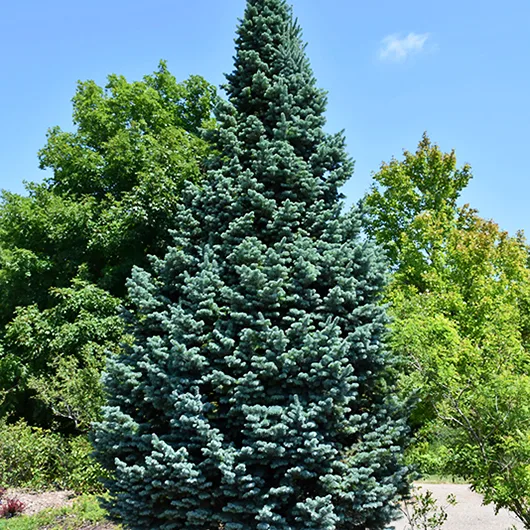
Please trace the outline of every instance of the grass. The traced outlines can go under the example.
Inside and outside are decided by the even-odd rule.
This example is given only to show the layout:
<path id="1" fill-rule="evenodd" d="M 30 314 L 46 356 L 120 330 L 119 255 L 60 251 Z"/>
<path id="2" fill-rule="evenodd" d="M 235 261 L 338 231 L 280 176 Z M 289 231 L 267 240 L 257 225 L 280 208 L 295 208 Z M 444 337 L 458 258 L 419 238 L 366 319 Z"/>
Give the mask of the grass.
<path id="1" fill-rule="evenodd" d="M 99 505 L 96 496 L 90 495 L 84 495 L 75 499 L 72 506 L 45 510 L 34 515 L 22 515 L 7 519 L 0 519 L 0 530 L 70 530 L 85 529 L 92 525 L 106 522 L 106 512 Z M 121 527 L 115 526 L 117 530 Z"/>

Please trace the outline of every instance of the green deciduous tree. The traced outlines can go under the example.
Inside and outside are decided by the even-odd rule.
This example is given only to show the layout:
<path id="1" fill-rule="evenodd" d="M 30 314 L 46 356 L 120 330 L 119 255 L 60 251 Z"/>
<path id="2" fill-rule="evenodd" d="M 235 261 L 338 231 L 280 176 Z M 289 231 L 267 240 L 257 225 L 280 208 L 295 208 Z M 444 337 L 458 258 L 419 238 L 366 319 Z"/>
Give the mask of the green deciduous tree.
<path id="1" fill-rule="evenodd" d="M 97 372 L 101 368 L 103 347 L 115 350 L 121 334 L 115 330 L 108 332 L 106 319 L 116 319 L 120 297 L 125 293 L 125 281 L 134 265 L 147 265 L 147 255 L 163 255 L 167 242 L 184 181 L 199 181 L 203 172 L 203 161 L 211 148 L 201 137 L 200 128 L 213 128 L 211 113 L 216 98 L 214 88 L 196 75 L 179 84 L 162 62 L 158 70 L 141 81 L 131 83 L 121 76 L 110 75 L 105 89 L 90 81 L 79 83 L 73 102 L 74 132 L 65 132 L 56 127 L 49 131 L 47 144 L 39 153 L 42 168 L 51 169 L 51 176 L 42 184 L 29 184 L 27 197 L 4 191 L 0 205 L 0 340 L 3 344 L 0 360 L 0 394 L 3 398 L 1 412 L 14 414 L 45 426 L 70 419 L 78 429 L 86 429 L 101 401 Z"/>
<path id="2" fill-rule="evenodd" d="M 50 309 L 41 310 L 35 305 L 21 307 L 6 328 L 4 341 L 5 353 L 0 363 L 0 372 L 3 366 L 10 366 L 13 378 L 10 382 L 11 394 L 4 400 L 4 407 L 8 410 L 13 403 L 16 408 L 24 406 L 40 416 L 50 416 L 55 422 L 81 430 L 87 431 L 91 422 L 97 419 L 103 400 L 103 392 L 99 382 L 104 364 L 106 352 L 118 351 L 120 343 L 125 340 L 122 320 L 117 313 L 120 301 L 94 285 L 80 280 L 74 280 L 72 287 L 51 289 L 56 302 Z M 34 390 L 29 395 L 25 395 L 28 388 Z"/>
<path id="3" fill-rule="evenodd" d="M 359 214 L 342 215 L 338 188 L 349 176 L 353 167 L 345 152 L 343 136 L 324 133 L 326 95 L 316 87 L 297 26 L 284 0 L 249 0 L 236 42 L 235 70 L 228 77 L 228 103 L 221 105 L 216 143 L 220 156 L 201 186 L 188 186 L 175 220 L 180 228 L 164 259 L 155 261 L 151 272 L 135 268 L 129 287 L 132 303 L 129 318 L 135 341 L 121 356 L 112 359 L 105 379 L 110 403 L 94 435 L 98 458 L 112 471 L 110 512 L 131 528 L 241 529 L 314 529 L 325 530 L 384 529 L 396 513 L 395 497 L 406 489 L 406 468 L 399 462 L 404 428 L 399 404 L 394 395 L 390 356 L 381 343 L 387 317 L 378 303 L 384 280 L 384 268 L 372 244 L 359 237 Z"/>
<path id="4" fill-rule="evenodd" d="M 391 347 L 405 360 L 401 386 L 407 394 L 415 394 L 419 401 L 412 418 L 419 431 L 413 453 L 417 459 L 425 464 L 442 437 L 445 444 L 445 469 L 438 467 L 435 471 L 451 471 L 468 478 L 476 489 L 485 494 L 486 501 L 513 511 L 528 526 L 530 522 L 530 469 L 527 464 L 530 447 L 530 403 L 528 391 L 530 380 L 529 328 L 530 272 L 528 265 L 529 248 L 522 234 L 512 237 L 492 221 L 485 220 L 467 206 L 459 207 L 455 201 L 469 174 L 469 168 L 457 169 L 454 154 L 444 155 L 424 137 L 415 156 L 407 153 L 403 162 L 394 161 L 374 177 L 380 187 L 374 187 L 366 200 L 371 233 L 382 242 L 401 242 L 389 247 L 396 272 L 387 291 L 393 317 Z M 410 181 L 402 176 L 409 174 L 410 167 L 426 168 L 425 180 L 429 185 L 411 187 Z M 413 192 L 418 196 L 414 203 L 422 207 L 404 207 Z M 450 176 L 465 173 L 466 178 L 452 179 L 458 186 L 449 186 Z M 420 171 L 414 178 L 420 183 L 423 175 Z M 433 190 L 437 190 L 437 200 L 432 200 Z M 391 216 L 385 211 L 387 207 L 395 212 Z M 426 454 L 422 450 L 425 446 L 432 448 Z"/>
<path id="5" fill-rule="evenodd" d="M 73 99 L 75 132 L 64 132 L 57 128 L 49 130 L 47 145 L 40 151 L 40 167 L 54 170 L 47 186 L 54 194 L 74 199 L 79 202 L 92 198 L 94 202 L 93 217 L 89 227 L 86 261 L 90 274 L 99 285 L 116 295 L 124 294 L 124 282 L 134 265 L 146 265 L 147 254 L 160 255 L 169 241 L 169 232 L 182 185 L 187 180 L 197 181 L 201 175 L 201 164 L 210 147 L 198 135 L 200 128 L 213 126 L 210 116 L 216 92 L 205 80 L 195 75 L 183 83 L 177 83 L 162 61 L 158 71 L 138 82 L 129 83 L 123 76 L 110 75 L 105 89 L 90 81 L 80 83 Z"/>
<path id="6" fill-rule="evenodd" d="M 2 329 L 12 318 L 16 307 L 36 304 L 43 309 L 50 304 L 49 288 L 54 287 L 65 287 L 78 272 L 86 257 L 89 233 L 89 226 L 94 216 L 94 202 L 90 197 L 78 201 L 68 197 L 55 195 L 44 185 L 28 185 L 28 196 L 23 196 L 3 191 L 0 207 L 0 325 Z"/>
<path id="7" fill-rule="evenodd" d="M 366 226 L 368 234 L 386 249 L 390 262 L 405 278 L 406 283 L 423 287 L 423 274 L 433 266 L 442 265 L 437 261 L 443 258 L 443 242 L 446 235 L 454 227 L 454 220 L 458 209 L 457 200 L 471 178 L 470 167 L 466 165 L 458 169 L 455 153 L 443 153 L 436 144 L 432 144 L 425 132 L 415 153 L 404 151 L 404 160 L 392 159 L 390 163 L 383 163 L 380 169 L 374 176 L 374 184 L 364 199 L 364 206 L 368 213 L 369 221 Z"/>

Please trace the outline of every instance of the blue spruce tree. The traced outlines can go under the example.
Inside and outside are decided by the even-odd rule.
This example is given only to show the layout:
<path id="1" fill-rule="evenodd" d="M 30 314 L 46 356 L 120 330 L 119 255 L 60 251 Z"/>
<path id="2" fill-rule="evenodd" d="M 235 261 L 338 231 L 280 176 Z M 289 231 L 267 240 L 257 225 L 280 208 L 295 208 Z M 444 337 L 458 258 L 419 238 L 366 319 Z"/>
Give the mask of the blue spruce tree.
<path id="1" fill-rule="evenodd" d="M 404 428 L 394 396 L 391 359 L 380 343 L 385 330 L 385 313 L 378 305 L 385 270 L 372 246 L 360 238 L 359 214 L 342 215 L 339 188 L 353 171 L 342 136 L 324 133 L 326 97 L 317 87 L 306 56 L 299 29 L 285 0 L 248 0 L 245 15 L 238 29 L 234 72 L 228 76 L 228 101 L 219 108 L 220 126 L 214 143 L 219 154 L 201 185 L 188 185 L 177 219 L 178 233 L 163 260 L 153 260 L 152 272 L 136 269 L 128 285 L 132 306 L 127 316 L 136 341 L 125 354 L 112 360 L 105 380 L 110 402 L 94 436 L 98 459 L 112 471 L 110 512 L 132 529 L 233 530 L 340 530 L 383 529 L 395 514 L 395 497 L 406 489 L 406 470 L 399 461 Z"/>

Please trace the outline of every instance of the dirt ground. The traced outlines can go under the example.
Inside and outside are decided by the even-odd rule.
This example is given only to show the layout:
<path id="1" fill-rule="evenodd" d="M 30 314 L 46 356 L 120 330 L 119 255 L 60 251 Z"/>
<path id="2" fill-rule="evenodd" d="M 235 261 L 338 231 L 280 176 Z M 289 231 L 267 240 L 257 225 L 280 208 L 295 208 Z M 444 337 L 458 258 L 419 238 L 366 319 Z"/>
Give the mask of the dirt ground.
<path id="1" fill-rule="evenodd" d="M 23 515 L 33 515 L 45 509 L 52 508 L 57 508 L 71 505 L 75 497 L 75 493 L 68 491 L 58 491 L 34 492 L 17 489 L 18 490 L 8 489 L 3 498 L 15 498 L 23 502 L 25 506 Z M 116 526 L 110 523 L 87 524 L 79 528 L 79 530 L 116 530 Z M 45 527 L 41 530 L 47 530 Z"/>
<path id="2" fill-rule="evenodd" d="M 74 494 L 68 491 L 53 491 L 38 493 L 31 492 L 24 490 L 16 490 L 8 489 L 4 496 L 6 498 L 16 498 L 25 504 L 24 514 L 28 515 L 32 515 L 44 509 L 72 505 Z"/>

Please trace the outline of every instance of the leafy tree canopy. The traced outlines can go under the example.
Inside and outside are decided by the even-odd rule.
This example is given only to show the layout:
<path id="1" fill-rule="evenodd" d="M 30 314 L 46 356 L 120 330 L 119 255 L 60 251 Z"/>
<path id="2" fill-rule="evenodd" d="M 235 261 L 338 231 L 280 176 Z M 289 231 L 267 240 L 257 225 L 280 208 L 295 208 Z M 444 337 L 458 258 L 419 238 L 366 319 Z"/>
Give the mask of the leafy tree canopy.
<path id="1" fill-rule="evenodd" d="M 74 279 L 71 287 L 50 289 L 55 301 L 50 309 L 41 310 L 35 305 L 20 307 L 6 328 L 4 340 L 4 354 L 0 360 L 0 373 L 11 376 L 11 391 L 4 396 L 3 408 L 8 411 L 12 405 L 16 408 L 25 407 L 38 417 L 28 418 L 41 423 L 45 420 L 65 429 L 87 430 L 91 422 L 97 418 L 104 399 L 99 381 L 107 352 L 118 351 L 120 343 L 126 340 L 123 323 L 118 314 L 119 299 L 113 297 L 105 291 L 85 281 Z M 34 391 L 28 394 L 28 388 Z"/>
<path id="2" fill-rule="evenodd" d="M 422 274 L 440 259 L 441 245 L 446 234 L 452 228 L 458 208 L 457 202 L 461 192 L 467 185 L 472 176 L 469 165 L 458 168 L 455 153 L 443 153 L 436 144 L 432 144 L 425 132 L 415 153 L 405 151 L 403 160 L 392 159 L 390 163 L 383 163 L 379 171 L 373 177 L 375 182 L 363 202 L 368 215 L 367 232 L 386 249 L 391 265 L 407 277 L 407 283 L 422 287 Z"/>
<path id="3" fill-rule="evenodd" d="M 92 81 L 81 82 L 73 99 L 75 132 L 64 132 L 56 127 L 49 131 L 47 145 L 39 152 L 41 168 L 53 169 L 53 175 L 45 186 L 56 195 L 80 202 L 93 198 L 93 219 L 88 225 L 89 236 L 86 246 L 88 270 L 94 281 L 114 294 L 123 295 L 124 281 L 134 265 L 145 265 L 147 254 L 159 255 L 170 240 L 168 233 L 183 182 L 199 180 L 202 173 L 202 162 L 209 150 L 208 145 L 198 134 L 202 127 L 211 128 L 214 123 L 210 117 L 215 98 L 215 90 L 203 79 L 195 75 L 183 83 L 177 83 L 162 61 L 158 71 L 138 82 L 129 83 L 123 76 L 110 75 L 105 90 Z"/>
<path id="4" fill-rule="evenodd" d="M 470 168 L 457 169 L 454 153 L 444 154 L 424 136 L 415 155 L 406 152 L 403 161 L 394 160 L 374 176 L 377 183 L 366 198 L 370 234 L 387 246 L 395 272 L 386 293 L 394 319 L 390 341 L 393 350 L 402 357 L 404 364 L 401 384 L 404 393 L 419 399 L 412 419 L 419 431 L 413 453 L 418 461 L 425 463 L 432 459 L 433 448 L 445 442 L 446 467 L 429 470 L 437 472 L 454 472 L 464 476 L 498 508 L 507 507 L 528 525 L 530 521 L 530 475 L 527 464 L 530 447 L 530 416 L 528 402 L 530 379 L 529 327 L 530 289 L 529 247 L 522 233 L 511 236 L 492 221 L 483 219 L 469 206 L 458 206 L 456 200 L 470 176 Z M 422 452 L 425 447 L 432 447 L 426 454 Z"/>
<path id="5" fill-rule="evenodd" d="M 149 255 L 162 255 L 168 242 L 183 182 L 200 180 L 203 171 L 203 161 L 210 151 L 208 143 L 201 138 L 201 130 L 215 127 L 211 112 L 216 100 L 214 88 L 197 75 L 179 84 L 162 61 L 157 71 L 140 81 L 130 83 L 123 76 L 111 75 L 104 89 L 92 81 L 80 82 L 73 100 L 74 132 L 65 132 L 56 127 L 49 131 L 47 144 L 39 153 L 41 167 L 53 171 L 43 184 L 27 184 L 27 197 L 4 191 L 0 205 L 0 340 L 4 341 L 0 358 L 0 379 L 4 394 L 3 412 L 13 411 L 33 422 L 39 417 L 43 421 L 59 421 L 69 416 L 78 428 L 85 428 L 93 417 L 101 390 L 95 373 L 102 367 L 102 350 L 96 343 L 115 349 L 121 333 L 107 330 L 107 319 L 115 318 L 119 301 L 125 292 L 125 281 L 134 265 L 147 265 Z M 86 412 L 82 412 L 81 398 L 86 401 Z M 74 303 L 80 310 L 66 309 Z M 89 392 L 82 398 L 82 385 Z M 84 381 L 75 381 L 74 372 Z"/>

